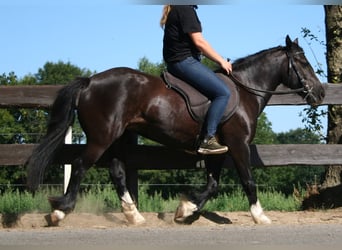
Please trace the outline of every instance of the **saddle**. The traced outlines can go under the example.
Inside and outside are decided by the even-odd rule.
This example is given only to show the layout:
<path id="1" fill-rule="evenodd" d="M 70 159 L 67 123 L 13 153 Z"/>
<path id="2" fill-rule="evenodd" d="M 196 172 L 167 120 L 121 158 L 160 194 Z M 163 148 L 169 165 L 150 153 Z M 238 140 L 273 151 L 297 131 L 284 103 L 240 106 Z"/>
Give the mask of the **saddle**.
<path id="1" fill-rule="evenodd" d="M 195 121 L 202 123 L 204 120 L 208 109 L 210 105 L 211 101 L 201 93 L 189 84 L 178 78 L 166 71 L 164 71 L 161 76 L 165 83 L 167 87 L 175 91 L 183 97 L 186 103 L 186 105 L 191 116 Z M 216 73 L 226 84 L 229 88 L 231 93 L 227 107 L 221 120 L 221 124 L 222 123 L 228 120 L 235 112 L 238 106 L 240 98 L 239 93 L 234 82 L 227 77 L 221 73 Z"/>

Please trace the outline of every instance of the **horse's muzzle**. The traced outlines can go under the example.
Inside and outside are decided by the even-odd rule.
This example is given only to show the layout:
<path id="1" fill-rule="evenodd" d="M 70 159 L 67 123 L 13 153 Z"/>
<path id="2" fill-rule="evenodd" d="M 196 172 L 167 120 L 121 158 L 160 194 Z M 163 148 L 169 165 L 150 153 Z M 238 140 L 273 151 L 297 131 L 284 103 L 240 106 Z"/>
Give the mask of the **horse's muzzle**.
<path id="1" fill-rule="evenodd" d="M 318 87 L 319 88 L 309 90 L 304 98 L 310 106 L 314 107 L 320 105 L 323 101 L 325 97 L 325 90 L 322 85 Z"/>

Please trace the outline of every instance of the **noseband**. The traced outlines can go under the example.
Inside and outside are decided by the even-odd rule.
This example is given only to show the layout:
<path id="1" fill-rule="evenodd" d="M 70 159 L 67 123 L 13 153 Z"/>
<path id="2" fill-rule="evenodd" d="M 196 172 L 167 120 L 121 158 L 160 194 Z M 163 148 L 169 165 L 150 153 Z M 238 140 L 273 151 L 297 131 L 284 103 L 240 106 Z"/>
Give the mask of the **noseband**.
<path id="1" fill-rule="evenodd" d="M 307 83 L 306 85 L 306 80 L 302 77 L 300 73 L 297 69 L 295 65 L 294 59 L 292 56 L 291 57 L 287 51 L 286 54 L 288 58 L 288 86 L 290 86 L 290 77 L 293 69 L 300 83 L 303 87 L 302 88 L 294 89 L 295 92 L 303 92 L 306 94 L 303 99 L 306 101 L 306 99 L 310 96 L 314 97 L 313 96 L 312 93 L 313 87 L 310 87 Z M 304 54 L 304 52 L 297 52 L 293 54 L 295 56 L 299 54 Z"/>
<path id="2" fill-rule="evenodd" d="M 229 76 L 237 85 L 243 88 L 249 92 L 256 95 L 261 95 L 258 93 L 265 93 L 275 95 L 281 95 L 295 93 L 303 92 L 307 95 L 304 98 L 305 101 L 309 96 L 312 96 L 312 91 L 313 87 L 311 87 L 307 84 L 305 84 L 306 81 L 301 75 L 297 69 L 293 58 L 287 51 L 286 54 L 288 58 L 288 86 L 290 86 L 289 81 L 290 81 L 290 77 L 292 73 L 292 69 L 294 71 L 298 79 L 302 86 L 301 88 L 291 89 L 292 90 L 279 91 L 275 91 L 263 90 L 254 88 L 244 85 L 232 72 Z M 304 54 L 304 52 L 303 52 L 297 52 L 293 55 Z"/>

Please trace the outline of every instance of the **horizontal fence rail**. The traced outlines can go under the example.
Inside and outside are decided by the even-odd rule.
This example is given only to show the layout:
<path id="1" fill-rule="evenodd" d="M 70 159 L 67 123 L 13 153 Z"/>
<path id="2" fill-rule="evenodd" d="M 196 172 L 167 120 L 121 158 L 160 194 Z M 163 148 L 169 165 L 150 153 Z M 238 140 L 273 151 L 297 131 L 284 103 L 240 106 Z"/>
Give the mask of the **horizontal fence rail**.
<path id="1" fill-rule="evenodd" d="M 323 165 L 342 164 L 342 150 L 341 145 L 328 145 L 324 144 L 318 145 L 294 145 L 287 144 L 283 145 L 251 145 L 251 158 L 253 166 L 263 166 L 308 165 Z M 193 155 L 179 151 L 167 149 L 163 147 L 135 145 L 127 150 L 127 154 L 133 157 L 128 157 L 130 166 L 137 169 L 183 169 L 192 168 L 197 165 L 202 160 L 201 156 Z M 58 92 L 64 85 L 29 85 L 27 86 L 0 86 L 0 108 L 18 107 L 21 108 L 49 108 L 52 104 Z M 35 145 L 31 144 L 0 144 L 0 166 L 16 165 L 20 165 L 24 164 L 30 155 Z M 342 84 L 323 84 L 327 94 L 322 105 L 338 104 L 342 104 Z M 64 145 L 61 152 L 55 160 L 55 163 L 66 164 L 71 162 L 83 149 L 84 145 Z M 306 105 L 305 101 L 296 94 L 288 94 L 284 95 L 273 95 L 268 105 Z M 228 157 L 225 165 L 232 165 L 232 160 Z M 106 163 L 105 155 L 100 161 L 100 165 Z M 285 89 L 281 85 L 278 89 Z"/>
<path id="2" fill-rule="evenodd" d="M 25 108 L 35 108 L 39 107 L 44 108 L 49 108 L 56 96 L 58 91 L 64 86 L 62 85 L 29 85 L 27 86 L 0 86 L 0 108 L 16 107 Z M 326 83 L 324 87 L 326 91 L 326 96 L 322 105 L 338 104 L 342 104 L 342 84 L 330 84 Z M 287 94 L 285 95 L 273 95 L 268 104 L 268 106 L 275 105 L 305 105 L 306 103 L 303 99 L 296 94 Z M 277 90 L 284 89 L 281 85 Z"/>
<path id="3" fill-rule="evenodd" d="M 311 165 L 316 166 L 342 164 L 342 145 L 336 144 L 280 144 L 278 145 L 251 145 L 251 163 L 255 167 L 285 166 L 290 165 Z M 192 169 L 198 167 L 204 167 L 203 159 L 206 157 L 204 156 L 188 153 L 182 151 L 174 150 L 161 146 L 132 145 L 127 147 L 126 153 L 127 155 L 127 164 L 130 168 L 150 170 L 153 169 Z M 0 166 L 23 165 L 31 154 L 35 144 L 0 144 Z M 66 164 L 71 163 L 78 156 L 79 156 L 85 147 L 85 145 L 77 144 L 70 145 L 65 143 L 55 158 L 53 163 L 58 164 Z M 99 160 L 97 165 L 104 167 L 111 158 L 106 154 Z M 228 156 L 225 163 L 225 167 L 229 167 L 234 165 L 230 157 Z"/>

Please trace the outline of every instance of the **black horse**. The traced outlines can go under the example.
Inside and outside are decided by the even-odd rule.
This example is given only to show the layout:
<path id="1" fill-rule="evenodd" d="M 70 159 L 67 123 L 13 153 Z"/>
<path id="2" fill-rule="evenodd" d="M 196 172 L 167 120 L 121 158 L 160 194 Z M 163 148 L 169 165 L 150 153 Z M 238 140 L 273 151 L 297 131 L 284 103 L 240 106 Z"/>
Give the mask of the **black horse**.
<path id="1" fill-rule="evenodd" d="M 133 223 L 139 223 L 145 220 L 139 213 L 126 187 L 124 158 L 122 153 L 124 133 L 131 131 L 161 143 L 169 147 L 195 152 L 196 141 L 201 130 L 201 124 L 195 121 L 190 114 L 183 97 L 174 91 L 166 88 L 162 78 L 153 76 L 128 68 L 115 68 L 95 75 L 89 78 L 80 78 L 61 89 L 52 107 L 47 133 L 28 161 L 28 186 L 33 190 L 37 189 L 46 167 L 50 163 L 63 142 L 67 129 L 73 122 L 76 109 L 78 113 L 78 118 L 87 138 L 85 151 L 73 161 L 71 179 L 66 193 L 61 197 L 50 199 L 51 206 L 57 219 L 62 219 L 66 213 L 71 212 L 74 208 L 81 180 L 87 170 L 106 152 L 111 150 L 113 159 L 109 165 L 110 173 L 121 201 L 123 210 L 128 220 Z M 268 49 L 236 61 L 233 65 L 233 76 L 224 76 L 226 80 L 235 82 L 240 96 L 240 102 L 229 120 L 220 125 L 217 136 L 220 142 L 229 146 L 229 153 L 234 162 L 250 205 L 251 213 L 255 223 L 271 223 L 270 219 L 265 215 L 257 197 L 255 182 L 251 174 L 249 145 L 255 134 L 258 117 L 277 87 L 281 83 L 291 89 L 295 90 L 311 105 L 317 105 L 322 102 L 325 92 L 297 41 L 292 41 L 287 35 L 286 45 Z M 202 208 L 206 201 L 217 192 L 221 169 L 227 155 L 206 157 L 207 179 L 207 186 L 204 192 L 190 200 L 182 200 L 177 210 L 175 219 L 181 220 Z"/>

